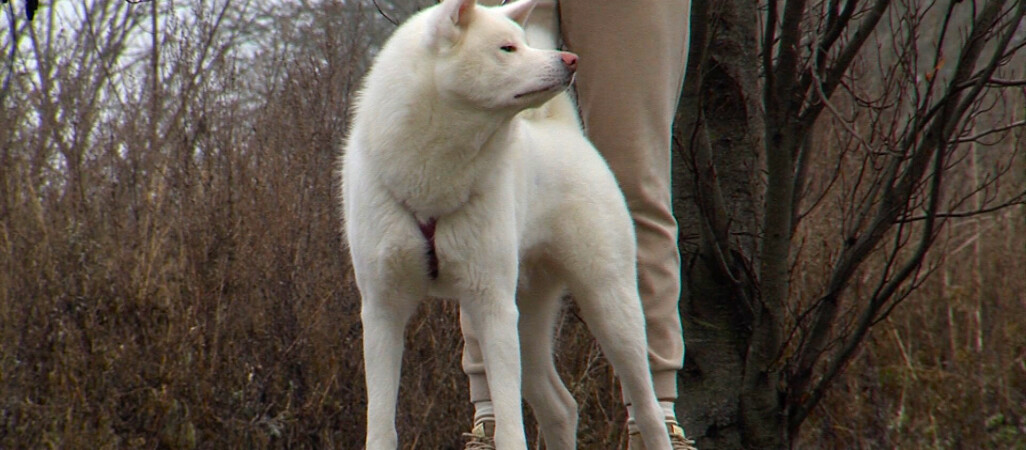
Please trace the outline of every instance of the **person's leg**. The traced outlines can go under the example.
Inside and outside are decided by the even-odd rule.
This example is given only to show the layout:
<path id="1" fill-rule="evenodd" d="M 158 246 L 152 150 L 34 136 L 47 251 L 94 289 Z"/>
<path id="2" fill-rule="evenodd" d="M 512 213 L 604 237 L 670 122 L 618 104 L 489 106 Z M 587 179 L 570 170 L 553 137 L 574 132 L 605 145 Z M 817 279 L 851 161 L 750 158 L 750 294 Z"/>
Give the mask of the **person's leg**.
<path id="1" fill-rule="evenodd" d="M 464 345 L 462 359 L 463 371 L 468 375 L 471 402 L 476 405 L 475 426 L 484 421 L 494 421 L 494 416 L 491 407 L 491 398 L 485 373 L 484 360 L 476 332 L 468 319 L 461 310 L 460 317 L 461 328 L 464 339 Z"/>
<path id="2" fill-rule="evenodd" d="M 626 197 L 635 222 L 638 244 L 639 287 L 646 319 L 651 366 L 657 396 L 663 402 L 673 402 L 677 396 L 676 373 L 682 366 L 684 348 L 678 305 L 680 290 L 680 258 L 677 246 L 677 226 L 671 210 L 671 128 L 682 84 L 688 46 L 690 0 L 608 1 L 578 0 L 560 0 L 561 27 L 566 47 L 579 55 L 576 86 L 582 117 L 588 135 L 610 165 Z"/>

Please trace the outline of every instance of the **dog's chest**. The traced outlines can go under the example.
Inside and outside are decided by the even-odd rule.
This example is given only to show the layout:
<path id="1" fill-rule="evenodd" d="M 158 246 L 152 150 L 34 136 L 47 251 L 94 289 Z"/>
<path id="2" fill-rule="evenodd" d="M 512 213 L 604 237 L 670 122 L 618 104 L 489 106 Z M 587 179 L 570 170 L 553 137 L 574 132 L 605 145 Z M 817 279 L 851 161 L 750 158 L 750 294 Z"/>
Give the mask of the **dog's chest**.
<path id="1" fill-rule="evenodd" d="M 423 224 L 431 220 L 449 215 L 465 206 L 474 198 L 493 197 L 494 191 L 501 190 L 501 184 L 509 180 L 510 164 L 502 164 L 502 155 L 495 155 L 480 151 L 469 156 L 461 155 L 456 152 L 433 152 L 429 149 L 418 152 L 418 158 L 398 158 L 395 164 L 381 164 L 382 181 L 395 198 Z M 437 153 L 437 157 L 427 157 L 432 153 Z"/>

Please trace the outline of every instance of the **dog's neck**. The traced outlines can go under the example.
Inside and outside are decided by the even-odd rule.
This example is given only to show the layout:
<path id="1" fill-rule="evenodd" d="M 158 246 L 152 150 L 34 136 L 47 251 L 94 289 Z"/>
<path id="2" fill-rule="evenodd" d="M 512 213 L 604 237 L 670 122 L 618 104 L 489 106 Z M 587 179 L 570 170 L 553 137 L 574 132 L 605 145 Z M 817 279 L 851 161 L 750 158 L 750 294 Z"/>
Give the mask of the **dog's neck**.
<path id="1" fill-rule="evenodd" d="M 382 174 L 381 178 L 387 189 L 422 222 L 443 216 L 458 209 L 469 200 L 481 182 L 505 169 L 502 163 L 509 152 L 508 135 L 515 130 L 514 112 L 489 112 L 476 109 L 458 100 L 445 98 L 427 83 L 419 82 L 421 91 L 404 99 L 392 97 L 384 101 L 403 103 L 402 114 L 389 116 L 373 114 L 380 123 L 389 123 L 386 127 L 370 126 L 363 129 L 368 133 L 363 136 L 368 162 Z M 378 100 L 365 98 L 360 103 L 374 106 Z M 429 102 L 427 96 L 434 96 Z"/>

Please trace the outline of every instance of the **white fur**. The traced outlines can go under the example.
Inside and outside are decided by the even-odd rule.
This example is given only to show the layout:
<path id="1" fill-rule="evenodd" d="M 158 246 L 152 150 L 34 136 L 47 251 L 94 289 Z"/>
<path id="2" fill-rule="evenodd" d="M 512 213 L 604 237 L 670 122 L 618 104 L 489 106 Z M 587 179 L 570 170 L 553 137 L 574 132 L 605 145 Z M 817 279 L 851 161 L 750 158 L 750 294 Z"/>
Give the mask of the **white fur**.
<path id="1" fill-rule="evenodd" d="M 536 12 L 547 23 L 532 38 L 546 43 L 547 50 L 528 47 L 521 26 L 533 6 L 528 0 L 497 8 L 477 7 L 473 0 L 447 0 L 416 15 L 398 28 L 377 56 L 360 93 L 342 165 L 345 230 L 362 299 L 366 377 L 368 386 L 367 449 L 397 449 L 398 441 L 394 423 L 405 323 L 425 296 L 456 298 L 480 338 L 496 420 L 496 442 L 499 449 L 526 448 L 520 397 L 532 404 L 549 449 L 575 448 L 577 406 L 556 373 L 552 358 L 553 329 L 562 294 L 569 288 L 634 404 L 636 419 L 651 450 L 671 448 L 649 374 L 643 317 L 636 284 L 635 237 L 625 202 L 608 167 L 582 133 L 572 102 L 564 91 L 572 79 L 571 55 L 554 50 L 554 8 L 550 3 Z M 437 219 L 435 242 L 440 271 L 437 280 L 429 276 L 426 240 L 417 224 Z"/>

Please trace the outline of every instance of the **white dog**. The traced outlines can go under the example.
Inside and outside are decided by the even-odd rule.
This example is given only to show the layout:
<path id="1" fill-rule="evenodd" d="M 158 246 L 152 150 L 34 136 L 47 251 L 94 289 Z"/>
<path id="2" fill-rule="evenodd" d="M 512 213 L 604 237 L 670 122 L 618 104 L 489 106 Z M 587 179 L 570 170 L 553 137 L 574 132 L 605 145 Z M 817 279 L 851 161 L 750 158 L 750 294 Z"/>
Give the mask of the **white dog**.
<path id="1" fill-rule="evenodd" d="M 479 336 L 496 419 L 495 443 L 499 449 L 526 448 L 520 392 L 536 413 L 548 449 L 575 448 L 577 405 L 557 375 L 552 358 L 553 329 L 564 290 L 569 289 L 633 402 L 636 420 L 649 449 L 670 449 L 664 418 L 654 395 L 648 364 L 643 315 L 636 285 L 635 236 L 625 201 L 609 168 L 581 131 L 575 108 L 565 91 L 573 78 L 577 56 L 554 49 L 554 9 L 547 5 L 551 25 L 538 30 L 548 49 L 528 47 L 522 26 L 535 4 L 527 0 L 496 8 L 477 6 L 473 0 L 447 0 L 415 16 L 397 29 L 378 54 L 361 90 L 341 167 L 345 230 L 361 296 L 368 403 L 367 449 L 395 449 L 399 443 L 394 423 L 405 325 L 419 302 L 427 296 L 455 298 Z"/>

